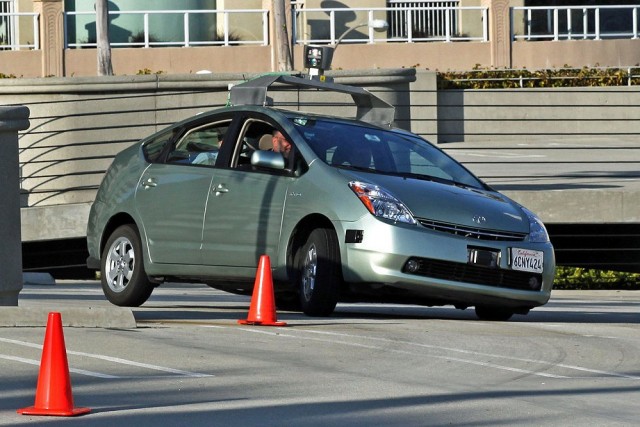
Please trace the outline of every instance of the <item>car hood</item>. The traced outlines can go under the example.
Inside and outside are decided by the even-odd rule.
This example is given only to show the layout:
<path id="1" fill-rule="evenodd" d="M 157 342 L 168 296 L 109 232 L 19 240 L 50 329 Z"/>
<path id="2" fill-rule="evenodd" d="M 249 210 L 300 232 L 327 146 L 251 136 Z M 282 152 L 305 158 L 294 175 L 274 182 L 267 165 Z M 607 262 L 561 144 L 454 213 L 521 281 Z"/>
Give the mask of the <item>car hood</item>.
<path id="1" fill-rule="evenodd" d="M 341 170 L 343 174 L 353 179 L 374 184 L 384 188 L 407 206 L 414 216 L 418 218 L 490 230 L 498 230 L 522 233 L 529 233 L 529 221 L 520 206 L 505 196 L 497 192 L 465 187 L 425 180 Z"/>

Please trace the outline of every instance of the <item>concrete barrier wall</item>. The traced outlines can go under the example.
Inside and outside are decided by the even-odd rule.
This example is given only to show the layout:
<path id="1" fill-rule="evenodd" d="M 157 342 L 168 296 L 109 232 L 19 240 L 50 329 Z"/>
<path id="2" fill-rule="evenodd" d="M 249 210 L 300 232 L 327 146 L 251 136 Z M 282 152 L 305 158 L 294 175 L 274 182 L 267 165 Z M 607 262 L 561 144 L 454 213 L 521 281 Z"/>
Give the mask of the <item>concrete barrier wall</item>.
<path id="1" fill-rule="evenodd" d="M 62 79 L 16 80 L 0 87 L 0 104 L 20 103 L 29 106 L 32 111 L 31 128 L 20 136 L 21 181 L 23 192 L 22 206 L 38 206 L 90 202 L 100 181 L 114 154 L 137 140 L 174 121 L 200 111 L 224 105 L 225 101 L 226 81 L 197 82 L 196 87 L 168 79 L 160 81 L 154 76 L 141 76 L 136 78 L 92 79 Z"/>
<path id="2" fill-rule="evenodd" d="M 640 112 L 640 88 L 630 87 L 609 88 L 493 90 L 436 90 L 436 73 L 411 69 L 332 72 L 337 82 L 364 86 L 396 107 L 396 125 L 413 131 L 440 145 L 482 177 L 499 183 L 503 190 L 519 191 L 523 189 L 513 183 L 513 178 L 520 178 L 528 183 L 558 175 L 555 162 L 562 162 L 572 176 L 589 172 L 593 178 L 600 172 L 604 176 L 631 177 L 640 166 L 640 125 L 636 118 Z M 170 124 L 200 112 L 223 106 L 227 102 L 228 86 L 251 76 L 239 74 L 213 74 L 209 75 L 156 75 L 103 78 L 39 79 L 14 79 L 0 81 L 0 105 L 23 104 L 31 109 L 31 127 L 19 135 L 21 170 L 23 241 L 84 237 L 88 209 L 106 169 L 117 152 L 144 137 Z M 286 92 L 274 97 L 280 106 L 350 116 L 354 111 L 348 99 L 335 95 L 322 95 L 325 105 L 317 104 L 318 93 Z M 566 221 L 568 213 L 551 214 L 547 217 Z M 522 200 L 537 211 L 545 211 L 546 206 L 533 206 Z M 544 188 L 551 188 L 549 182 L 536 181 Z M 57 227 L 43 227 L 53 219 Z M 564 160 L 553 160 L 556 153 Z M 557 141 L 565 144 L 560 151 Z M 545 160 L 535 161 L 542 154 Z"/>
<path id="3" fill-rule="evenodd" d="M 19 135 L 20 171 L 23 241 L 49 240 L 84 236 L 88 211 L 103 176 L 115 154 L 144 137 L 179 120 L 192 116 L 200 112 L 222 107 L 227 103 L 229 84 L 237 83 L 252 76 L 240 74 L 204 75 L 150 75 L 103 78 L 41 79 L 15 79 L 0 81 L 0 105 L 23 104 L 31 109 L 31 127 Z M 336 81 L 365 87 L 392 104 L 398 106 L 398 126 L 407 127 L 410 122 L 410 86 L 416 79 L 414 69 L 401 70 L 377 70 L 361 73 L 335 72 Z M 349 96 L 342 95 L 311 93 L 307 94 L 288 91 L 273 97 L 277 105 L 287 108 L 342 115 L 346 117 L 356 114 Z M 323 104 L 316 102 L 321 95 Z"/>
<path id="4" fill-rule="evenodd" d="M 438 143 L 450 154 L 491 185 L 536 212 L 549 224 L 629 224 L 638 222 L 640 200 L 640 123 L 637 118 L 640 113 L 640 87 L 603 87 L 599 88 L 570 88 L 483 90 L 447 90 L 438 93 Z"/>
<path id="5" fill-rule="evenodd" d="M 640 121 L 636 120 L 640 114 L 640 87 L 607 87 L 491 90 L 449 90 L 438 92 L 438 128 L 439 142 L 490 141 L 502 140 L 541 141 L 559 138 L 570 138 L 609 139 L 614 136 L 623 139 L 636 139 L 640 134 Z"/>

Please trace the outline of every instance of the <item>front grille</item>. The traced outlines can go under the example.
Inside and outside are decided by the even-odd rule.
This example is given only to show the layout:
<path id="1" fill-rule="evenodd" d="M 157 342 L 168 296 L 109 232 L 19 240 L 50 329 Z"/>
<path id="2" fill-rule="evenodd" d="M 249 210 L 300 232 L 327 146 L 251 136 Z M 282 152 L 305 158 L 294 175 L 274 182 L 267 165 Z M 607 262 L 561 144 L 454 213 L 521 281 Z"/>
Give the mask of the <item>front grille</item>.
<path id="1" fill-rule="evenodd" d="M 534 291 L 540 291 L 542 284 L 542 274 L 484 267 L 464 263 L 460 263 L 431 259 L 414 257 L 407 261 L 407 263 L 414 261 L 418 266 L 410 271 L 405 267 L 402 272 L 438 279 L 476 284 L 494 287 Z"/>
<path id="2" fill-rule="evenodd" d="M 525 233 L 507 232 L 503 231 L 482 229 L 437 221 L 421 218 L 417 218 L 420 224 L 425 227 L 435 231 L 448 233 L 473 239 L 495 241 L 522 241 L 526 238 L 527 234 Z"/>

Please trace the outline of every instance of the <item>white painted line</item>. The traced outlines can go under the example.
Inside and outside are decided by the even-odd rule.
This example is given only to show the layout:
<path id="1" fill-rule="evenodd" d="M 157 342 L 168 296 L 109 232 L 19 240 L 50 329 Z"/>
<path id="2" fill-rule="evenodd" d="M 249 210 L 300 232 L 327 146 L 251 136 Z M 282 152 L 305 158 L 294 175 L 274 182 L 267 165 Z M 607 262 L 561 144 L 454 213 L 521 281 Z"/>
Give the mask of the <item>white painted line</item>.
<path id="1" fill-rule="evenodd" d="M 66 353 L 81 356 L 88 357 L 120 364 L 144 368 L 184 376 L 197 378 L 204 377 L 212 377 L 215 375 L 207 374 L 197 373 L 155 365 L 132 361 L 120 358 L 103 355 L 71 351 Z"/>
<path id="2" fill-rule="evenodd" d="M 366 348 L 370 349 L 396 353 L 416 355 L 417 353 L 409 351 L 396 349 L 391 349 L 385 346 L 381 346 L 369 345 L 337 340 L 305 337 L 277 332 L 244 328 L 235 328 L 243 331 L 281 337 L 315 341 L 346 345 L 352 347 Z M 569 377 L 552 374 L 536 371 L 522 369 L 475 360 L 464 359 L 447 356 L 425 355 L 428 357 L 450 361 L 469 364 L 507 371 L 520 373 L 548 378 L 561 379 L 568 379 Z M 376 338 L 371 337 L 343 334 L 325 333 L 328 335 L 342 336 L 355 338 L 376 340 Z M 379 340 L 397 343 L 413 344 L 405 342 L 400 342 L 389 340 L 379 339 Z M 228 328 L 227 327 L 203 325 L 202 327 Z M 316 333 L 311 331 L 305 330 L 304 332 Z M 426 356 L 420 352 L 419 356 Z"/>
<path id="3" fill-rule="evenodd" d="M 361 336 L 349 334 L 328 332 L 324 331 L 315 331 L 305 330 L 304 332 L 319 334 L 332 335 L 353 338 L 358 338 L 397 344 L 404 344 L 410 346 L 414 346 L 458 353 L 483 356 L 487 357 L 518 361 L 528 363 L 546 364 L 572 370 L 610 376 L 636 380 L 640 380 L 639 376 L 628 375 L 614 372 L 591 369 L 575 365 L 559 364 L 538 360 L 508 356 L 498 354 L 486 353 L 440 346 L 403 341 L 399 341 L 375 337 Z"/>
<path id="4" fill-rule="evenodd" d="M 197 373 L 181 370 L 128 360 L 120 358 L 104 355 L 81 352 L 67 350 L 67 354 L 92 358 L 111 362 L 126 365 L 144 368 L 178 375 L 197 378 L 204 377 L 211 377 L 214 375 Z M 0 342 L 4 342 L 28 347 L 42 349 L 42 345 L 16 340 L 0 337 Z"/>
<path id="5" fill-rule="evenodd" d="M 122 378 L 122 377 L 90 371 L 73 368 L 69 368 L 69 371 L 75 373 L 88 376 L 101 378 L 108 379 L 118 379 Z M 0 359 L 3 359 L 32 365 L 39 366 L 41 362 L 37 360 L 29 359 L 13 356 L 0 354 Z"/>
<path id="6" fill-rule="evenodd" d="M 466 151 L 460 151 L 456 153 L 456 157 L 460 157 L 464 156 L 486 158 L 493 158 L 514 159 L 537 158 L 546 158 L 546 155 L 538 154 L 527 154 L 504 152 L 496 152 L 484 151 L 480 152 Z"/>

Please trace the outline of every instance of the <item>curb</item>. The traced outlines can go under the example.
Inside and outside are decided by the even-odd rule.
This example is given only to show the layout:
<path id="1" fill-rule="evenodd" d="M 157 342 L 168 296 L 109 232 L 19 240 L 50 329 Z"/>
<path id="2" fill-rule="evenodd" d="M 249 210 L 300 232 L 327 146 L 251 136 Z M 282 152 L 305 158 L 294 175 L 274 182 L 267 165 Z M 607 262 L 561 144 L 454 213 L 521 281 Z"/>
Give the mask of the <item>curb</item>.
<path id="1" fill-rule="evenodd" d="M 25 272 L 23 272 L 23 285 L 27 286 L 30 285 L 55 285 L 56 281 L 50 273 Z"/>
<path id="2" fill-rule="evenodd" d="M 63 308 L 57 307 L 0 307 L 0 327 L 46 327 L 49 312 L 57 312 L 61 313 L 63 326 L 70 327 L 97 328 L 128 329 L 135 329 L 137 326 L 132 310 L 127 308 L 113 307 L 106 308 L 94 307 L 67 307 Z"/>

